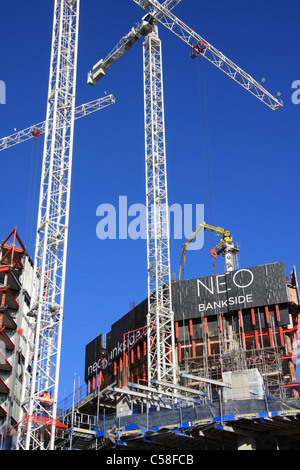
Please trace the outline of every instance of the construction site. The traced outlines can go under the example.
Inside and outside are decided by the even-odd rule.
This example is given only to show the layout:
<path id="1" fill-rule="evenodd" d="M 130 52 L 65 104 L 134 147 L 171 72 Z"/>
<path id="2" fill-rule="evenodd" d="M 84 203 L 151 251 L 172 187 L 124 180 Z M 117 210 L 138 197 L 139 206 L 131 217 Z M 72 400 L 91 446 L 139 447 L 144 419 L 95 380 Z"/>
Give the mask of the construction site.
<path id="1" fill-rule="evenodd" d="M 0 152 L 29 140 L 44 139 L 43 159 L 36 229 L 35 253 L 29 254 L 17 227 L 0 236 L 3 241 L 0 247 L 0 448 L 4 450 L 41 450 L 140 451 L 189 453 L 206 450 L 298 450 L 300 443 L 300 405 L 299 346 L 300 324 L 299 289 L 296 266 L 290 270 L 282 259 L 257 265 L 241 265 L 239 259 L 241 248 L 228 229 L 201 222 L 183 243 L 178 275 L 173 276 L 170 259 L 170 225 L 167 182 L 162 47 L 158 31 L 163 28 L 187 45 L 192 59 L 208 61 L 243 89 L 241 95 L 250 93 L 259 106 L 265 105 L 273 112 L 280 113 L 283 103 L 177 17 L 173 12 L 181 0 L 132 0 L 142 11 L 141 21 L 130 30 L 104 59 L 95 56 L 95 64 L 87 74 L 87 86 L 96 88 L 112 66 L 137 43 L 143 43 L 144 110 L 147 240 L 145 281 L 147 297 L 127 312 L 118 312 L 118 318 L 105 333 L 90 332 L 93 341 L 81 345 L 85 359 L 84 384 L 70 384 L 71 393 L 61 401 L 59 397 L 59 380 L 65 300 L 65 289 L 71 189 L 71 177 L 74 137 L 74 121 L 116 104 L 112 95 L 75 107 L 80 0 L 54 0 L 53 32 L 46 120 L 0 139 Z M 209 233 L 218 238 L 210 250 L 211 265 L 205 274 L 187 279 L 186 260 L 195 255 L 188 249 L 199 233 Z M 222 259 L 222 271 L 217 266 L 217 259 Z"/>

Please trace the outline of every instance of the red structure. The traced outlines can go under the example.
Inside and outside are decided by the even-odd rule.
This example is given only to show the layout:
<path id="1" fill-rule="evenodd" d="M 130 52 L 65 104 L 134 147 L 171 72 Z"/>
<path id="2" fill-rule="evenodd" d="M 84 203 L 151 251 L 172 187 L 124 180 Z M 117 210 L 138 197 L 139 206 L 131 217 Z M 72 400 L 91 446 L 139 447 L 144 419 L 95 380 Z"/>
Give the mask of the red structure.
<path id="1" fill-rule="evenodd" d="M 26 322 L 23 317 L 23 313 L 26 313 L 26 308 L 29 309 L 30 297 L 29 293 L 31 281 L 28 277 L 32 268 L 32 263 L 27 253 L 24 245 L 17 232 L 16 226 L 8 235 L 0 245 L 0 392 L 1 396 L 0 411 L 0 433 L 5 449 L 6 437 L 5 432 L 18 421 L 19 400 L 21 387 L 22 367 L 24 356 L 25 343 L 23 333 L 26 328 Z M 19 309 L 22 304 L 22 311 Z"/>

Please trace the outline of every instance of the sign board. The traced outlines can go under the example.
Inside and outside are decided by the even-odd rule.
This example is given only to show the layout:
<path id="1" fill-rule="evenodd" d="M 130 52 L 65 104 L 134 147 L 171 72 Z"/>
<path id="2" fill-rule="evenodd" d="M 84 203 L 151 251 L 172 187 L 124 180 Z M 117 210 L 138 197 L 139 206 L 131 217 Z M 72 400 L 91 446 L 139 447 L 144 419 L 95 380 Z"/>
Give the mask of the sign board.
<path id="1" fill-rule="evenodd" d="M 225 274 L 190 280 L 175 284 L 172 291 L 173 295 L 173 308 L 175 315 L 175 322 L 184 319 L 200 317 L 202 315 L 209 316 L 245 309 L 253 308 L 262 306 L 280 304 L 288 302 L 288 296 L 286 282 L 286 276 L 284 263 L 275 263 L 249 268 L 245 268 Z"/>

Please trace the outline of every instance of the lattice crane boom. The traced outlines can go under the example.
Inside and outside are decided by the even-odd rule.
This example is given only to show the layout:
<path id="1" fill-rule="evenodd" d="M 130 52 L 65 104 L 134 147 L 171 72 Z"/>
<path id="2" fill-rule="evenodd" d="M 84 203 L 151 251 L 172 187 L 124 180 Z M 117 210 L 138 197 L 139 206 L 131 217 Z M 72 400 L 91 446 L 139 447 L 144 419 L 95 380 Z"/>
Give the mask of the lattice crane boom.
<path id="1" fill-rule="evenodd" d="M 276 98 L 270 93 L 260 84 L 217 49 L 173 14 L 164 4 L 160 4 L 157 0 L 132 0 L 138 5 L 179 38 L 190 47 L 193 56 L 202 56 L 212 63 L 216 67 L 273 110 L 279 110 L 283 105 L 282 101 Z"/>
<path id="2" fill-rule="evenodd" d="M 108 55 L 105 59 L 98 61 L 93 68 L 88 74 L 88 84 L 94 86 L 97 81 L 104 77 L 106 73 L 112 65 L 116 63 L 119 59 L 123 57 L 126 52 L 136 43 L 143 37 L 144 37 L 152 31 L 154 26 L 150 16 L 146 15 L 137 26 L 132 28 L 128 33 L 124 35 L 120 41 Z M 177 5 L 182 1 L 180 0 L 166 0 L 163 5 L 169 9 L 170 11 Z M 158 17 L 159 16 L 159 12 L 157 12 Z"/>
<path id="3" fill-rule="evenodd" d="M 45 133 L 46 121 L 33 125 L 25 129 L 18 131 L 11 135 L 0 139 L 0 151 L 6 150 L 6 149 L 34 138 L 40 137 L 41 135 Z M 79 106 L 75 108 L 74 119 L 75 120 L 79 119 L 104 108 L 111 105 L 115 103 L 115 99 L 113 95 L 107 95 L 107 96 L 92 101 Z"/>

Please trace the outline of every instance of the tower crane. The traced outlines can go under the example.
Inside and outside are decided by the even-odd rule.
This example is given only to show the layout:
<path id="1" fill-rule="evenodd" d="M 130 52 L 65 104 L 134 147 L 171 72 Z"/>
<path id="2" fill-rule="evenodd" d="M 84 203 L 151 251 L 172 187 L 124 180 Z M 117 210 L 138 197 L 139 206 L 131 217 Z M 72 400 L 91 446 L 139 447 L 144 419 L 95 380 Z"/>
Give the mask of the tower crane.
<path id="1" fill-rule="evenodd" d="M 148 330 L 148 380 L 155 379 L 176 383 L 176 376 L 172 303 L 170 285 L 170 258 L 168 236 L 168 202 L 166 171 L 164 108 L 162 63 L 161 52 L 161 42 L 158 35 L 158 23 L 163 25 L 188 45 L 190 49 L 190 54 L 192 58 L 203 56 L 218 68 L 270 108 L 276 110 L 282 107 L 282 102 L 273 96 L 250 76 L 176 17 L 171 11 L 180 1 L 166 1 L 162 4 L 155 0 L 132 0 L 147 13 L 137 27 L 130 30 L 107 57 L 97 62 L 88 76 L 88 83 L 93 86 L 95 82 L 104 77 L 108 69 L 128 51 L 141 37 L 145 37 L 143 50 L 144 80 L 145 149 L 146 158 L 147 244 L 148 276 L 148 313 L 147 322 L 151 326 Z"/>
<path id="2" fill-rule="evenodd" d="M 11 135 L 0 139 L 0 151 L 2 151 L 18 144 L 22 143 L 31 139 L 40 137 L 45 133 L 46 125 L 46 121 L 33 125 L 25 129 L 18 131 Z M 75 108 L 74 116 L 74 120 L 79 119 L 95 112 L 102 109 L 115 103 L 115 97 L 111 94 L 84 104 L 79 106 Z"/>
<path id="3" fill-rule="evenodd" d="M 47 108 L 39 205 L 33 277 L 33 290 L 29 315 L 31 319 L 27 342 L 21 402 L 26 415 L 18 424 L 17 449 L 34 450 L 53 450 L 58 421 L 56 420 L 61 348 L 66 265 L 70 199 L 75 109 L 79 16 L 80 0 L 55 0 Z M 30 382 L 27 388 L 27 376 L 30 368 Z"/>
<path id="4" fill-rule="evenodd" d="M 159 38 L 157 26 L 150 15 L 146 15 L 138 25 L 127 33 L 108 56 L 97 63 L 88 75 L 88 84 L 93 85 L 104 76 L 108 69 L 128 51 L 141 37 L 145 37 L 143 48 L 144 92 L 145 136 L 146 160 L 146 193 L 148 292 L 148 311 L 147 322 L 149 326 L 147 335 L 148 375 L 148 380 L 155 379 L 175 383 L 176 379 L 174 322 L 173 317 L 171 293 L 171 280 L 169 238 L 168 196 L 167 185 L 164 107 L 162 59 L 161 42 Z M 166 0 L 163 4 L 171 10 L 182 0 Z"/>
<path id="5" fill-rule="evenodd" d="M 161 44 L 158 34 L 157 24 L 160 23 L 189 45 L 192 58 L 202 55 L 231 78 L 273 110 L 278 110 L 283 103 L 273 96 L 251 77 L 176 17 L 171 11 L 179 2 L 169 0 L 161 4 L 156 0 L 132 0 L 148 13 L 137 27 L 130 30 L 106 58 L 99 61 L 88 75 L 88 84 L 93 85 L 105 75 L 108 69 L 128 51 L 141 37 L 145 36 L 144 50 L 144 105 L 145 127 L 146 171 L 147 240 L 148 278 L 148 324 L 153 326 L 148 329 L 148 380 L 155 379 L 176 382 L 176 368 L 172 358 L 175 358 L 172 304 L 170 288 L 170 260 L 168 236 L 168 197 L 167 193 L 164 116 L 163 80 L 161 50 Z"/>
<path id="6" fill-rule="evenodd" d="M 191 235 L 184 244 L 182 250 L 178 280 L 180 281 L 183 280 L 185 265 L 186 258 L 186 254 L 188 247 L 193 240 L 202 228 L 204 231 L 215 232 L 216 235 L 222 237 L 221 243 L 217 244 L 218 251 L 217 253 L 225 257 L 225 269 L 226 273 L 234 270 L 234 264 L 233 259 L 234 255 L 239 252 L 239 248 L 233 244 L 233 238 L 229 231 L 223 228 L 210 225 L 204 222 L 199 224 L 195 231 Z"/>

